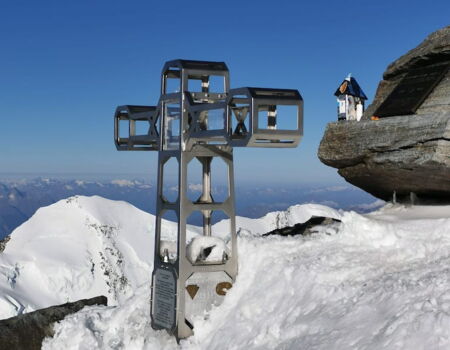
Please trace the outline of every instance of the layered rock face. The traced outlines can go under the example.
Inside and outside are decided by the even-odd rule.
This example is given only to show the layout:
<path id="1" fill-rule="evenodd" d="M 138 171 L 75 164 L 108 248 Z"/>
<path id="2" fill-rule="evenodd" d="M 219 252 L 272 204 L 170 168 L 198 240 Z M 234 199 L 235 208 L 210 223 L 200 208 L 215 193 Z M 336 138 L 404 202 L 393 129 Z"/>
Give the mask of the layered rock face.
<path id="1" fill-rule="evenodd" d="M 450 70 L 445 68 L 443 77 L 413 114 L 387 117 L 379 120 L 370 119 L 407 74 L 413 70 L 423 68 L 432 70 L 437 67 L 450 67 L 450 25 L 432 34 L 419 46 L 389 65 L 380 83 L 373 103 L 369 106 L 361 122 L 338 122 L 328 124 L 319 148 L 318 156 L 323 163 L 338 169 L 338 173 L 351 183 L 381 199 L 390 200 L 395 192 L 399 201 L 410 200 L 410 194 L 414 193 L 421 202 L 450 203 Z"/>
<path id="2" fill-rule="evenodd" d="M 324 164 L 338 168 L 338 173 L 351 183 L 379 198 L 390 201 L 395 190 L 399 200 L 408 199 L 411 192 L 415 193 L 420 200 L 432 202 L 450 202 L 450 112 L 446 115 L 430 115 L 387 118 L 381 121 L 370 121 L 330 123 L 327 128 L 319 149 L 319 157 Z"/>
<path id="3" fill-rule="evenodd" d="M 446 27 L 431 34 L 417 47 L 411 50 L 389 65 L 383 75 L 383 79 L 379 84 L 375 97 L 372 103 L 366 110 L 362 119 L 370 120 L 378 108 L 409 71 L 423 67 L 430 67 L 446 63 L 450 65 L 450 26 Z M 424 114 L 436 112 L 450 112 L 450 72 L 447 72 L 446 76 L 432 92 L 416 112 L 418 114 Z"/>

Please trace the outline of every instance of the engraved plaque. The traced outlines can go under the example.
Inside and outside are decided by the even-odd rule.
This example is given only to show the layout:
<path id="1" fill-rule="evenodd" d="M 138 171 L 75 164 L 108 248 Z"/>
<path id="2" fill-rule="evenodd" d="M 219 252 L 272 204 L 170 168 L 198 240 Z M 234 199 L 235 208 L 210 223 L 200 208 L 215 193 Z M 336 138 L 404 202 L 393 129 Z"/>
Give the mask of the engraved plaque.
<path id="1" fill-rule="evenodd" d="M 449 69 L 449 64 L 447 63 L 443 65 L 438 65 L 415 69 L 408 71 L 401 81 L 393 90 L 381 105 L 379 106 L 374 115 L 378 117 L 387 117 L 414 114 L 419 107 L 424 101 L 434 88 L 442 79 Z"/>
<path id="2" fill-rule="evenodd" d="M 155 324 L 160 327 L 167 329 L 171 329 L 175 327 L 176 293 L 176 281 L 175 277 L 171 271 L 163 269 L 157 269 L 154 275 L 153 318 Z"/>

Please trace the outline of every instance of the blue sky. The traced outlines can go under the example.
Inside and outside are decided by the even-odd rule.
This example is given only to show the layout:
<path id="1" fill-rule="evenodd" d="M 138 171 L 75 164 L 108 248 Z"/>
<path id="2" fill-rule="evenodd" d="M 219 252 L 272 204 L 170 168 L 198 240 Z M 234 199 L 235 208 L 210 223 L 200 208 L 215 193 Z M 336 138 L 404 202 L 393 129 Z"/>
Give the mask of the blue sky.
<path id="1" fill-rule="evenodd" d="M 341 181 L 335 170 L 322 165 L 317 158 L 317 149 L 326 124 L 336 119 L 336 105 L 333 92 L 347 74 L 352 71 L 371 101 L 386 65 L 417 45 L 430 33 L 449 24 L 450 1 L 313 1 L 279 1 L 169 1 L 1 1 L 0 52 L 0 173 L 67 174 L 147 174 L 150 180 L 156 178 L 157 152 L 117 152 L 114 148 L 112 115 L 116 106 L 124 104 L 155 104 L 159 96 L 160 71 L 165 61 L 178 58 L 225 61 L 231 71 L 231 87 L 250 86 L 293 88 L 300 90 L 305 102 L 305 136 L 298 149 L 235 149 L 235 181 L 250 181 L 292 183 L 333 183 Z"/>

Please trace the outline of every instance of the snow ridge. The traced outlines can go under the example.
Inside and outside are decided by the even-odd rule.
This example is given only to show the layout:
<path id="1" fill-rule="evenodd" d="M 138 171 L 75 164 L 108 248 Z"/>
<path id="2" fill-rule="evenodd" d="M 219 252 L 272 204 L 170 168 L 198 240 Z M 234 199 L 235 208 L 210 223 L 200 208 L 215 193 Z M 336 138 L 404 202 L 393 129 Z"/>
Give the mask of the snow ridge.
<path id="1" fill-rule="evenodd" d="M 33 217 L 13 232 L 4 252 L 0 254 L 0 318 L 5 318 L 40 308 L 99 295 L 106 295 L 111 306 L 132 295 L 134 289 L 148 279 L 147 275 L 151 273 L 152 259 L 146 248 L 152 251 L 152 221 L 149 215 L 124 202 L 107 201 L 99 197 L 70 197 L 51 206 L 39 209 Z M 129 220 L 129 216 L 135 217 L 137 221 Z"/>

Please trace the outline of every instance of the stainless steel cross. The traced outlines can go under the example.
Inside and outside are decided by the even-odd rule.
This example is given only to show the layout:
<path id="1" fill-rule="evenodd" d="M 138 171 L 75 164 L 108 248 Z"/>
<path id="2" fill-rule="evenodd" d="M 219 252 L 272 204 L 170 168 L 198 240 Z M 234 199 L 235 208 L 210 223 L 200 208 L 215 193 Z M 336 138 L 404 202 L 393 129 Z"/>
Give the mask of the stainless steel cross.
<path id="1" fill-rule="evenodd" d="M 154 264 L 152 279 L 151 310 L 152 328 L 157 329 L 166 329 L 180 339 L 193 335 L 194 319 L 202 315 L 214 305 L 220 304 L 233 284 L 238 271 L 233 162 L 233 147 L 266 147 L 270 148 L 297 147 L 303 134 L 303 100 L 298 90 L 257 88 L 249 87 L 230 89 L 228 68 L 224 62 L 214 62 L 183 60 L 172 60 L 164 65 L 161 77 L 161 95 L 157 106 L 119 106 L 115 114 L 115 143 L 118 150 L 136 150 L 159 151 Z M 211 165 L 216 159 L 224 161 L 227 167 L 228 192 L 227 198 L 221 201 L 215 201 L 212 194 L 211 177 Z M 188 196 L 189 163 L 195 159 L 200 161 L 202 168 L 201 196 L 193 201 Z M 164 186 L 167 182 L 166 164 L 172 159 L 176 160 L 178 173 L 177 198 L 170 201 L 165 194 Z M 199 212 L 203 219 L 203 234 L 193 237 L 187 235 L 188 218 Z M 220 210 L 229 217 L 225 230 L 215 233 L 211 217 Z M 162 221 L 170 211 L 177 217 L 172 236 Z M 137 126 L 143 122 L 146 126 L 145 133 L 137 134 Z M 124 123 L 129 125 L 126 131 L 120 128 Z M 125 137 L 120 136 L 125 131 Z"/>

